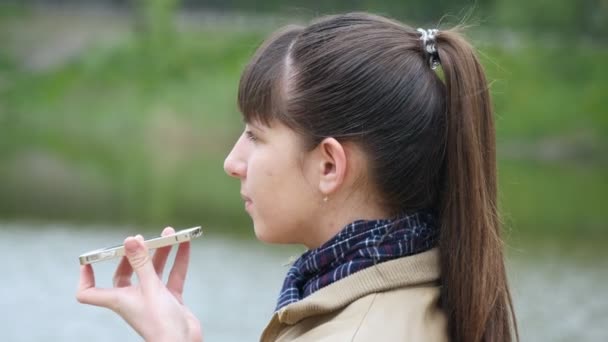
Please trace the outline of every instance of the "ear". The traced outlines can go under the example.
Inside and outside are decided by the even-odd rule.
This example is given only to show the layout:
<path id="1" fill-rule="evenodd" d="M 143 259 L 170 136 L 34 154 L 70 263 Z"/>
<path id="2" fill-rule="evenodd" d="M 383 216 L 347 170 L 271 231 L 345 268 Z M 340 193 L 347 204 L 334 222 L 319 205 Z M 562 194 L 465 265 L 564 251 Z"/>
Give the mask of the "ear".
<path id="1" fill-rule="evenodd" d="M 319 189 L 324 195 L 328 195 L 337 191 L 344 182 L 346 176 L 347 166 L 347 155 L 345 147 L 334 138 L 325 138 L 317 147 L 319 150 L 320 155 L 319 166 Z"/>

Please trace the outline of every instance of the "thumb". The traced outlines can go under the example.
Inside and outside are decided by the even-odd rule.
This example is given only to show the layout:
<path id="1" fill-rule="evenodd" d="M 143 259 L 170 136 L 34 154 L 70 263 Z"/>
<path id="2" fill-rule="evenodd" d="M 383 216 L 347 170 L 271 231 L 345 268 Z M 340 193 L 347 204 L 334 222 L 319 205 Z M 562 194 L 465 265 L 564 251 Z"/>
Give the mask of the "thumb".
<path id="1" fill-rule="evenodd" d="M 128 237 L 124 242 L 125 254 L 130 264 L 138 278 L 143 291 L 145 292 L 158 286 L 159 280 L 150 259 L 148 250 L 145 246 L 143 238 L 140 234 L 135 237 Z"/>

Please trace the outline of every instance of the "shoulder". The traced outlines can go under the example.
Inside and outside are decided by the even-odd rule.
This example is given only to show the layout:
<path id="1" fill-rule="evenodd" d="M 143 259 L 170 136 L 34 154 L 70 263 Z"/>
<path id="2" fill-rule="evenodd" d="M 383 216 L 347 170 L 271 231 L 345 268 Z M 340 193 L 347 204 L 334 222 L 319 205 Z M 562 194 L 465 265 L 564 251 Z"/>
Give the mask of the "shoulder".
<path id="1" fill-rule="evenodd" d="M 390 341 L 429 341 L 434 342 L 447 341 L 447 321 L 444 314 L 439 305 L 440 287 L 434 284 L 403 288 L 375 294 L 367 310 L 362 316 L 361 322 L 352 340 L 359 341 L 385 340 Z"/>
<path id="2" fill-rule="evenodd" d="M 438 284 L 440 275 L 438 249 L 433 249 L 422 253 L 381 263 L 358 272 L 329 285 L 298 302 L 290 304 L 276 312 L 262 335 L 262 341 L 291 341 L 296 342 L 319 341 L 390 341 L 394 340 L 407 341 L 445 341 L 447 333 L 445 318 L 439 306 L 440 288 Z"/>
<path id="3" fill-rule="evenodd" d="M 432 284 L 420 286 L 403 288 L 377 293 L 373 293 L 355 300 L 341 310 L 323 315 L 309 317 L 288 328 L 283 330 L 277 341 L 289 341 L 298 342 L 317 341 L 321 342 L 338 341 L 441 341 L 447 341 L 446 334 L 446 320 L 438 305 L 439 293 L 439 287 Z"/>

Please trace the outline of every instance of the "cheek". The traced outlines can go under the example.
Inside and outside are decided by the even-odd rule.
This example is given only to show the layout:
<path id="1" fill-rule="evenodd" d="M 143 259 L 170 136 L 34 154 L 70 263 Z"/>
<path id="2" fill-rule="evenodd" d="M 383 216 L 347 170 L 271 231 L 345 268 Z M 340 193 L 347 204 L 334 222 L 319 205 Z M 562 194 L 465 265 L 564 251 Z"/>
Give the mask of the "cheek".
<path id="1" fill-rule="evenodd" d="M 279 209 L 292 191 L 293 181 L 293 175 L 283 162 L 280 160 L 268 158 L 255 157 L 250 159 L 249 163 L 248 176 L 247 182 L 252 191 L 251 195 L 256 197 L 254 199 L 261 208 L 259 209 L 271 210 L 273 207 Z"/>
<path id="2" fill-rule="evenodd" d="M 311 205 L 314 204 L 311 198 L 311 185 L 307 184 L 298 165 L 291 161 L 276 154 L 271 158 L 254 157 L 249 161 L 248 184 L 253 192 L 254 208 L 252 215 L 257 236 L 261 241 L 286 243 L 294 241 L 314 215 Z"/>
<path id="3" fill-rule="evenodd" d="M 251 183 L 251 187 L 257 187 L 261 184 L 265 184 L 271 182 L 274 177 L 275 171 L 272 170 L 272 166 L 273 162 L 263 155 L 254 155 L 249 158 L 248 163 L 247 173 L 248 183 Z"/>

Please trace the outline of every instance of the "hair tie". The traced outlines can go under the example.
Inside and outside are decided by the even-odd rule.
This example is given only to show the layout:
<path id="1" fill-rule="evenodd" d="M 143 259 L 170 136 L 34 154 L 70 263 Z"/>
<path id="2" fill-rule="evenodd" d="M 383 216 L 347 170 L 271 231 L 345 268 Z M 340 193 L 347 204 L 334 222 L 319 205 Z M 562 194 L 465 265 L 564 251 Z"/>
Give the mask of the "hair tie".
<path id="1" fill-rule="evenodd" d="M 438 32 L 438 29 L 430 29 L 426 30 L 421 28 L 416 29 L 421 35 L 420 39 L 423 45 L 423 49 L 428 57 L 429 59 L 429 65 L 434 71 L 440 63 L 438 52 L 436 46 L 436 42 L 435 37 Z"/>

